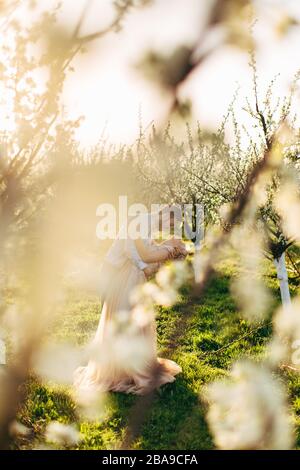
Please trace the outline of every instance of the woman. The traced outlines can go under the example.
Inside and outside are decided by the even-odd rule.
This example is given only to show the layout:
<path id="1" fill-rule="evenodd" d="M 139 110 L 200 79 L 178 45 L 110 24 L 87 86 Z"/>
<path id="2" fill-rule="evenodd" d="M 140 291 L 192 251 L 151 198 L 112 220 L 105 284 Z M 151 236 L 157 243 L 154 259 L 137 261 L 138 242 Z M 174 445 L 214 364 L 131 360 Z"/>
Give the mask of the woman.
<path id="1" fill-rule="evenodd" d="M 144 349 L 136 358 L 128 359 L 125 352 L 117 355 L 117 340 L 113 333 L 116 331 L 116 325 L 120 325 L 120 319 L 124 318 L 124 312 L 127 312 L 126 322 L 131 322 L 133 313 L 131 298 L 132 291 L 138 286 L 142 284 L 158 270 L 161 264 L 171 259 L 185 256 L 186 252 L 183 244 L 180 240 L 172 239 L 159 245 L 153 243 L 150 238 L 134 240 L 129 238 L 123 239 L 119 236 L 110 249 L 104 260 L 102 273 L 106 280 L 106 291 L 100 320 L 93 346 L 94 353 L 87 366 L 78 368 L 75 373 L 74 383 L 77 388 L 85 390 L 114 391 L 138 394 L 143 394 L 166 383 L 173 382 L 181 369 L 175 362 L 165 359 L 157 358 L 156 343 L 156 330 L 154 317 L 150 317 L 146 323 L 135 327 L 135 336 Z M 130 343 L 133 339 L 125 330 L 124 334 L 125 340 L 127 335 L 127 346 L 123 343 L 125 349 L 131 347 Z M 164 214 L 160 214 L 161 219 Z"/>

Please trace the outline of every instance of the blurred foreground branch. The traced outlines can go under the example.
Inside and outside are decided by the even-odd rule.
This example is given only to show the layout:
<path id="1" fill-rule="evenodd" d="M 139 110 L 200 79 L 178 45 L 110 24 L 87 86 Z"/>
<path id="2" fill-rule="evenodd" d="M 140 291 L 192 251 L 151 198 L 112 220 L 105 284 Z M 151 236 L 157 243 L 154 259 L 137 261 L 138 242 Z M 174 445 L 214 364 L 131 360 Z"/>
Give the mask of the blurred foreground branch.
<path id="1" fill-rule="evenodd" d="M 200 279 L 194 285 L 192 295 L 185 306 L 185 312 L 180 318 L 165 350 L 166 356 L 171 355 L 174 350 L 178 345 L 178 340 L 186 331 L 186 326 L 191 314 L 191 309 L 195 299 L 202 295 L 206 288 L 215 271 L 214 266 L 221 249 L 226 245 L 230 237 L 232 231 L 243 215 L 249 204 L 253 196 L 254 189 L 260 178 L 265 174 L 273 171 L 277 168 L 281 161 L 281 155 L 278 155 L 278 149 L 276 149 L 278 132 L 271 137 L 268 145 L 263 155 L 254 167 L 248 178 L 247 183 L 241 191 L 237 200 L 233 205 L 226 219 L 226 223 L 221 232 L 215 239 L 211 245 L 207 259 L 203 267 L 201 267 Z M 151 405 L 155 398 L 156 394 L 152 391 L 151 393 L 138 399 L 132 410 L 129 420 L 128 427 L 121 445 L 121 449 L 130 449 L 134 441 L 139 434 L 141 427 L 147 416 Z M 160 369 L 158 365 L 154 371 L 154 386 L 159 377 Z"/>

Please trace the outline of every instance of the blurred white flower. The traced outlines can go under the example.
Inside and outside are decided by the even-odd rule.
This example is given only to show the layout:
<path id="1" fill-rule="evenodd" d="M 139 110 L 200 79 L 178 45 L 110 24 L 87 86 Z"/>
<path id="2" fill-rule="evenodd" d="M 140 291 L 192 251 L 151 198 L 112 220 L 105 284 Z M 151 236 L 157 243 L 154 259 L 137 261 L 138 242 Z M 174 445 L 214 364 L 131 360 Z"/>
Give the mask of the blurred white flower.
<path id="1" fill-rule="evenodd" d="M 32 449 L 34 450 L 41 451 L 45 451 L 54 450 L 54 448 L 50 446 L 47 446 L 43 444 L 39 444 L 37 445 Z"/>
<path id="2" fill-rule="evenodd" d="M 297 366 L 298 361 L 296 357 L 299 357 L 300 331 L 300 298 L 297 297 L 292 300 L 291 304 L 284 307 L 280 307 L 274 316 L 274 336 L 269 346 L 269 360 L 275 365 L 285 360 L 289 361 Z"/>
<path id="3" fill-rule="evenodd" d="M 243 274 L 235 279 L 234 280 L 231 285 L 232 293 L 244 317 L 249 321 L 260 321 L 264 319 L 272 299 L 271 296 L 261 280 L 250 275 Z"/>
<path id="4" fill-rule="evenodd" d="M 173 288 L 174 290 L 178 289 L 189 279 L 190 275 L 187 265 L 184 261 L 175 261 L 168 265 L 165 265 L 160 269 L 156 275 L 156 280 L 159 286 L 164 289 L 168 289 Z"/>
<path id="5" fill-rule="evenodd" d="M 0 365 L 5 365 L 6 363 L 6 348 L 5 341 L 0 337 Z"/>
<path id="6" fill-rule="evenodd" d="M 262 207 L 266 205 L 268 201 L 268 193 L 267 188 L 269 181 L 269 176 L 266 172 L 266 174 L 261 174 L 253 188 L 253 197 L 251 202 L 250 200 L 249 209 L 248 207 L 249 215 L 254 215 L 257 207 Z"/>
<path id="7" fill-rule="evenodd" d="M 145 308 L 151 308 L 153 304 L 153 300 L 159 290 L 158 286 L 155 283 L 151 282 L 146 282 L 145 284 L 139 285 L 133 289 L 130 295 L 130 301 L 132 306 L 141 305 Z"/>
<path id="8" fill-rule="evenodd" d="M 263 280 L 260 275 L 261 271 L 261 266 L 263 255 L 263 242 L 261 234 L 253 230 L 251 225 L 246 223 L 235 228 L 231 236 L 231 241 L 232 245 L 239 255 L 239 273 L 237 277 L 233 279 L 231 286 L 233 296 L 244 317 L 249 321 L 260 321 L 264 319 L 272 300 L 272 296 L 264 284 Z"/>
<path id="9" fill-rule="evenodd" d="M 246 450 L 261 449 L 290 449 L 293 444 L 293 430 L 285 399 L 285 395 L 279 383 L 268 369 L 250 362 L 242 362 L 235 365 L 231 374 L 232 381 L 226 380 L 218 381 L 207 387 L 206 397 L 209 403 L 209 410 L 207 415 L 208 423 L 218 447 L 222 449 Z"/>
<path id="10" fill-rule="evenodd" d="M 141 327 L 132 314 L 132 312 L 127 312 L 128 316 L 128 321 L 121 324 L 117 318 L 114 322 L 107 326 L 103 340 L 100 347 L 96 337 L 90 347 L 90 357 L 97 362 L 103 369 L 107 368 L 111 369 L 115 368 L 125 370 L 128 366 L 128 370 L 137 369 L 143 370 L 144 365 L 153 357 L 153 346 L 152 341 L 148 340 L 148 336 L 141 333 Z M 152 328 L 151 324 L 147 323 L 143 328 Z"/>
<path id="11" fill-rule="evenodd" d="M 282 218 L 283 227 L 287 235 L 299 241 L 300 239 L 300 203 L 299 192 L 297 184 L 294 182 L 289 181 L 282 187 L 276 196 L 274 200 L 274 204 L 276 209 L 279 213 Z"/>
<path id="12" fill-rule="evenodd" d="M 228 217 L 230 213 L 231 207 L 232 207 L 230 203 L 225 203 L 220 206 L 219 211 L 220 218 L 224 220 L 224 221 L 227 220 Z"/>
<path id="13" fill-rule="evenodd" d="M 3 326 L 8 335 L 9 336 L 13 352 L 17 352 L 20 347 L 22 347 L 26 337 L 30 335 L 30 331 L 32 327 L 32 313 L 26 308 L 21 309 L 19 305 L 11 304 L 6 310 L 3 317 Z"/>
<path id="14" fill-rule="evenodd" d="M 74 394 L 74 398 L 81 412 L 88 421 L 102 421 L 105 417 L 105 406 L 107 398 L 106 393 L 99 393 L 99 390 L 87 389 L 76 389 L 76 393 Z"/>
<path id="15" fill-rule="evenodd" d="M 149 311 L 153 310 L 154 304 L 161 305 L 168 307 L 173 305 L 176 301 L 178 296 L 177 290 L 175 290 L 173 286 L 163 287 L 159 286 L 153 282 L 148 282 L 142 286 L 138 287 L 135 293 L 135 297 L 136 305 L 142 305 L 144 309 L 149 310 Z"/>
<path id="16" fill-rule="evenodd" d="M 9 429 L 10 435 L 13 437 L 28 437 L 32 433 L 31 429 L 24 425 L 18 421 L 15 420 L 10 424 Z"/>
<path id="17" fill-rule="evenodd" d="M 289 353 L 289 349 L 287 343 L 283 342 L 278 336 L 273 336 L 270 342 L 267 347 L 266 353 L 267 355 L 267 359 L 271 367 L 276 367 L 287 358 Z"/>
<path id="18" fill-rule="evenodd" d="M 292 364 L 296 366 L 300 366 L 300 339 L 298 339 L 294 341 L 291 346 L 293 351 L 291 359 Z M 299 367 L 299 371 L 300 373 L 300 369 Z"/>
<path id="19" fill-rule="evenodd" d="M 170 307 L 175 304 L 178 298 L 178 291 L 170 287 L 169 289 L 162 289 L 158 291 L 154 299 L 153 300 L 159 305 L 167 307 Z"/>
<path id="20" fill-rule="evenodd" d="M 76 368 L 80 366 L 87 358 L 87 351 L 73 345 L 64 343 L 46 343 L 38 350 L 36 350 L 32 360 L 32 365 L 33 369 L 42 379 L 49 380 L 62 384 L 73 384 L 73 374 Z"/>
<path id="21" fill-rule="evenodd" d="M 204 267 L 208 261 L 208 256 L 203 254 L 204 253 L 200 250 L 196 250 L 193 260 L 193 262 L 194 278 L 196 283 L 200 283 L 203 277 Z"/>
<path id="22" fill-rule="evenodd" d="M 139 286 L 132 291 L 130 300 L 135 309 L 137 307 L 144 309 L 144 311 L 149 311 L 150 315 L 155 313 L 154 312 L 153 308 L 155 304 L 167 307 L 174 305 L 178 299 L 178 290 L 191 276 L 191 274 L 186 263 L 182 261 L 176 261 L 168 265 L 162 266 L 156 275 L 156 283 L 151 281 Z"/>
<path id="23" fill-rule="evenodd" d="M 258 232 L 253 230 L 251 224 L 244 223 L 244 224 L 236 227 L 233 231 L 231 237 L 231 242 L 233 246 L 239 255 L 241 260 L 241 266 L 244 272 L 251 273 L 253 275 L 259 271 L 263 257 L 263 241 L 262 234 Z"/>
<path id="24" fill-rule="evenodd" d="M 185 240 L 185 247 L 188 253 L 189 254 L 193 254 L 195 251 L 195 245 L 191 240 L 187 240 L 186 242 Z"/>
<path id="25" fill-rule="evenodd" d="M 68 425 L 60 423 L 56 421 L 52 421 L 52 422 L 48 424 L 45 435 L 46 441 L 54 443 L 63 446 L 70 446 L 78 444 L 81 438 L 79 431 L 72 425 Z"/>
<path id="26" fill-rule="evenodd" d="M 279 308 L 277 312 L 274 317 L 274 327 L 276 335 L 291 344 L 294 341 L 300 339 L 300 296 L 292 300 L 291 304 L 284 307 Z"/>
<path id="27" fill-rule="evenodd" d="M 132 309 L 131 313 L 133 321 L 139 328 L 141 328 L 145 327 L 154 321 L 155 313 L 152 307 L 152 309 L 147 308 L 142 305 L 137 305 Z"/>

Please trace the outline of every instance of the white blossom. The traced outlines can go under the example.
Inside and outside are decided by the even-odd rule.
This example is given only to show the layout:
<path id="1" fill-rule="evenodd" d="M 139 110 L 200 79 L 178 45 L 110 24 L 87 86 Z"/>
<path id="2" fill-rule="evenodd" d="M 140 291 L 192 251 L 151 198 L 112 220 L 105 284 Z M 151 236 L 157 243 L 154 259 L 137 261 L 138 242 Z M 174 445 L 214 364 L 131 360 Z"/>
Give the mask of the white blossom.
<path id="1" fill-rule="evenodd" d="M 46 441 L 51 442 L 63 446 L 70 446 L 78 444 L 80 440 L 80 434 L 78 430 L 72 425 L 67 425 L 56 421 L 52 421 L 52 422 L 48 424 L 45 435 Z"/>
<path id="2" fill-rule="evenodd" d="M 242 312 L 243 316 L 249 321 L 260 321 L 264 319 L 271 302 L 271 296 L 263 284 L 261 280 L 252 276 L 243 274 L 234 280 L 231 285 L 232 292 L 237 303 Z"/>
<path id="3" fill-rule="evenodd" d="M 73 375 L 74 371 L 86 358 L 86 351 L 71 344 L 63 343 L 52 343 L 48 342 L 42 346 L 39 350 L 35 351 L 32 362 L 33 362 L 33 370 L 43 379 L 52 381 L 63 384 L 73 384 Z"/>
<path id="4" fill-rule="evenodd" d="M 221 380 L 207 387 L 206 397 L 209 403 L 208 422 L 217 446 L 222 449 L 251 449 L 290 449 L 293 443 L 293 431 L 284 393 L 281 386 L 268 369 L 250 362 L 240 362 L 235 365 L 231 373 L 231 380 Z"/>
<path id="5" fill-rule="evenodd" d="M 159 286 L 163 288 L 168 289 L 172 287 L 174 289 L 178 289 L 188 280 L 190 274 L 187 265 L 184 261 L 175 261 L 168 265 L 164 265 L 158 272 L 156 275 L 156 280 Z"/>
<path id="6" fill-rule="evenodd" d="M 18 421 L 14 420 L 10 425 L 9 427 L 9 431 L 12 437 L 27 437 L 31 434 L 32 430 Z"/>
<path id="7" fill-rule="evenodd" d="M 297 184 L 290 181 L 283 186 L 275 198 L 274 204 L 277 210 L 282 217 L 283 227 L 285 231 L 291 238 L 295 238 L 296 240 L 300 240 L 300 201 Z"/>
<path id="8" fill-rule="evenodd" d="M 274 318 L 274 324 L 275 332 L 278 336 L 283 338 L 291 342 L 294 340 L 300 339 L 300 297 L 298 297 L 292 301 L 291 304 L 281 308 L 278 310 Z"/>
<path id="9" fill-rule="evenodd" d="M 274 322 L 274 335 L 268 347 L 269 359 L 272 364 L 275 365 L 285 360 L 289 361 L 294 365 L 298 365 L 300 334 L 300 297 L 294 298 L 291 303 L 292 304 L 279 308 L 274 317 L 273 324 Z"/>
<path id="10" fill-rule="evenodd" d="M 102 421 L 105 417 L 105 406 L 107 398 L 106 393 L 99 393 L 99 390 L 89 389 L 79 389 L 79 387 L 74 395 L 74 398 L 81 412 L 88 421 Z"/>
<path id="11" fill-rule="evenodd" d="M 287 343 L 283 342 L 277 335 L 273 336 L 267 347 L 267 357 L 269 364 L 273 367 L 277 367 L 284 359 L 288 357 L 289 351 L 289 349 Z"/>
<path id="12" fill-rule="evenodd" d="M 124 368 L 125 365 L 130 369 L 134 368 L 138 369 L 143 367 L 153 355 L 153 342 L 141 333 L 140 325 L 133 314 L 134 311 L 121 311 L 112 323 L 107 326 L 104 338 L 100 346 L 97 340 L 97 336 L 90 346 L 90 355 L 97 363 L 103 367 L 107 367 L 111 368 L 116 367 Z M 152 327 L 147 322 L 144 327 Z"/>

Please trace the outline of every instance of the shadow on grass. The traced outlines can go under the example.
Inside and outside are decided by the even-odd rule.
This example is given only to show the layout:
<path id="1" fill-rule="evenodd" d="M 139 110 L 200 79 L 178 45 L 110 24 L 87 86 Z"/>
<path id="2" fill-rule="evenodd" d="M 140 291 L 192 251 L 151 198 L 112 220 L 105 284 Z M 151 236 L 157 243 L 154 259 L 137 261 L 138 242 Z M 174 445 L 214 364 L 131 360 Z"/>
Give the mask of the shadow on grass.
<path id="1" fill-rule="evenodd" d="M 132 449 L 159 450 L 163 449 L 176 450 L 193 450 L 212 449 L 213 445 L 204 417 L 204 409 L 198 399 L 198 394 L 192 391 L 184 378 L 178 378 L 175 383 L 165 385 L 157 393 L 151 407 L 147 412 L 139 435 L 132 445 Z M 80 444 L 79 449 L 113 449 L 120 443 L 128 424 L 132 405 L 140 398 L 117 393 L 111 393 L 110 398 L 111 415 L 102 423 L 85 423 L 81 425 L 81 431 L 84 435 L 84 441 Z"/>
<path id="2" fill-rule="evenodd" d="M 198 398 L 198 394 L 192 390 L 184 378 L 178 377 L 175 383 L 166 385 L 162 388 L 157 396 L 141 431 L 141 435 L 136 444 L 137 448 L 151 450 L 167 449 L 171 450 L 175 449 L 182 450 L 210 449 L 213 446 L 204 417 L 204 410 Z"/>

